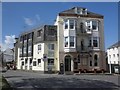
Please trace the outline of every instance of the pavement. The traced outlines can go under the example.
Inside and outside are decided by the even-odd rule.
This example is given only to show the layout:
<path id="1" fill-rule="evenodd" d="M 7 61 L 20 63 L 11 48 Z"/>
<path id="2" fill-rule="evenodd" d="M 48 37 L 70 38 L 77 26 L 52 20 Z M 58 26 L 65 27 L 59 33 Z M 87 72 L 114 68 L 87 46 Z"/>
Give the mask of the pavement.
<path id="1" fill-rule="evenodd" d="M 41 88 L 58 88 L 56 89 L 61 88 L 77 88 L 81 89 L 85 88 L 91 90 L 93 90 L 95 87 L 95 90 L 99 89 L 100 90 L 108 90 L 106 89 L 113 90 L 118 90 L 119 87 L 120 89 L 120 83 L 118 82 L 120 78 L 119 75 L 89 75 L 85 74 L 75 75 L 65 75 L 49 74 L 43 74 L 39 72 L 30 72 L 14 70 L 9 70 L 5 73 L 3 73 L 3 75 L 7 80 L 10 85 L 12 85 L 10 86 L 16 89 L 25 88 L 27 88 L 33 90 Z"/>

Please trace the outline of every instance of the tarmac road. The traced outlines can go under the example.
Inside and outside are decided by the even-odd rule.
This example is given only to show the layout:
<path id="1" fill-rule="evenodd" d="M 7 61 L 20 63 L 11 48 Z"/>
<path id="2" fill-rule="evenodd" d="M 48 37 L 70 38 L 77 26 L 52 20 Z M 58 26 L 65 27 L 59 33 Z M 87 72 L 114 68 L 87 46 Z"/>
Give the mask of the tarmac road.
<path id="1" fill-rule="evenodd" d="M 17 71 L 10 70 L 3 74 L 3 75 L 7 80 L 12 87 L 16 89 L 23 88 L 33 89 L 33 90 L 41 88 L 82 88 L 80 89 L 85 88 L 90 90 L 94 90 L 92 89 L 95 88 L 95 90 L 99 89 L 104 90 L 108 90 L 106 89 L 113 90 L 118 90 L 119 87 L 120 89 L 120 83 L 118 83 L 119 77 L 119 75 L 65 75 L 49 74 L 43 74 L 39 72 L 31 72 L 21 71 L 15 70 Z"/>

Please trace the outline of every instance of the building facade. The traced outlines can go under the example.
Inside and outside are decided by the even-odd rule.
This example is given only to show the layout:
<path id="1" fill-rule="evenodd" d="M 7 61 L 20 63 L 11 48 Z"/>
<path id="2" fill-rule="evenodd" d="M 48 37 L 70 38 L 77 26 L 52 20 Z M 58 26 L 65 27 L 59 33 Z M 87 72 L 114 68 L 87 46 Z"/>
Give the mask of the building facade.
<path id="1" fill-rule="evenodd" d="M 15 54 L 17 57 L 17 69 L 29 70 L 44 71 L 48 71 L 48 67 L 49 68 L 53 67 L 52 68 L 55 72 L 57 68 L 56 65 L 57 67 L 57 61 L 56 59 L 57 57 L 55 52 L 58 52 L 56 51 L 57 47 L 56 49 L 57 46 L 56 44 L 57 36 L 57 29 L 55 25 L 44 25 L 42 26 L 30 31 L 22 33 L 18 39 L 16 44 L 14 45 L 16 45 L 18 50 L 16 50 L 17 52 L 17 54 Z"/>
<path id="2" fill-rule="evenodd" d="M 46 25 L 41 28 L 38 28 L 29 32 L 24 33 L 19 37 L 18 44 L 19 42 L 18 50 L 18 54 L 17 63 L 18 69 L 34 70 L 43 71 L 48 71 L 50 70 L 58 72 L 59 71 L 66 73 L 64 72 L 74 72 L 85 71 L 83 72 L 92 71 L 105 71 L 106 69 L 105 58 L 104 37 L 104 19 L 103 15 L 97 14 L 89 11 L 85 8 L 78 7 L 74 7 L 72 8 L 59 13 L 54 24 L 55 25 Z"/>
<path id="3" fill-rule="evenodd" d="M 107 54 L 109 67 L 109 72 L 112 73 L 120 73 L 120 55 L 119 57 L 120 53 L 120 41 L 116 43 L 111 46 L 107 49 Z"/>

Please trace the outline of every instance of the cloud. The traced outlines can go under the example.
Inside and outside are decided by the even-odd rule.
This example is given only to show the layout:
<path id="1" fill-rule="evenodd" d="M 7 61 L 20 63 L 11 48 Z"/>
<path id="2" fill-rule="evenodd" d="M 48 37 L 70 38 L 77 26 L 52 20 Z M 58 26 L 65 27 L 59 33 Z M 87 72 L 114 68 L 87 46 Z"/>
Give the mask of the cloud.
<path id="1" fill-rule="evenodd" d="M 0 44 L 2 48 L 1 47 L 2 51 L 3 51 L 7 49 L 8 48 L 13 48 L 14 47 L 15 39 L 15 35 L 9 35 L 5 36 L 5 39 L 3 43 L 0 43 Z"/>
<path id="2" fill-rule="evenodd" d="M 34 21 L 30 18 L 26 18 L 25 16 L 24 20 L 26 25 L 27 24 L 29 26 L 33 25 L 34 23 Z"/>
<path id="3" fill-rule="evenodd" d="M 40 17 L 37 13 L 33 18 L 24 17 L 24 21 L 26 25 L 31 26 L 33 26 L 39 23 L 40 23 L 41 18 Z"/>
<path id="4" fill-rule="evenodd" d="M 9 44 L 7 45 L 14 43 L 15 43 L 15 35 L 10 35 L 12 36 L 5 36 L 5 44 Z"/>

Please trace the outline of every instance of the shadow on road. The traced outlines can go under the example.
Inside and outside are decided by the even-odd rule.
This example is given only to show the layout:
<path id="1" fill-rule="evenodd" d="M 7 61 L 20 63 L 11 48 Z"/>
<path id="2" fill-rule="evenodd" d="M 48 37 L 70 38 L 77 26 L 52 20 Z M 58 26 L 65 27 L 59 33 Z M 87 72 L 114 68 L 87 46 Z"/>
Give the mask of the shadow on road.
<path id="1" fill-rule="evenodd" d="M 50 78 L 36 78 L 22 79 L 21 82 L 18 82 L 14 83 L 14 88 L 18 87 L 16 88 L 29 88 L 33 89 L 31 88 L 35 89 L 46 88 L 50 89 L 48 88 L 53 88 L 59 90 L 59 88 L 63 88 L 61 89 L 64 90 L 66 88 L 79 88 L 83 89 L 84 87 L 84 89 L 93 90 L 93 89 L 98 90 L 108 90 L 106 89 L 113 90 L 118 90 L 118 87 L 120 86 L 118 86 L 113 83 L 104 81 L 94 80 L 81 79 L 75 78 L 62 78 L 52 77 Z"/>
<path id="2" fill-rule="evenodd" d="M 21 77 L 23 76 L 3 76 L 6 78 L 16 78 Z"/>

